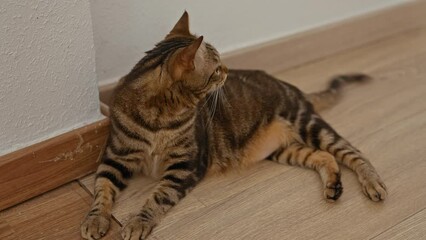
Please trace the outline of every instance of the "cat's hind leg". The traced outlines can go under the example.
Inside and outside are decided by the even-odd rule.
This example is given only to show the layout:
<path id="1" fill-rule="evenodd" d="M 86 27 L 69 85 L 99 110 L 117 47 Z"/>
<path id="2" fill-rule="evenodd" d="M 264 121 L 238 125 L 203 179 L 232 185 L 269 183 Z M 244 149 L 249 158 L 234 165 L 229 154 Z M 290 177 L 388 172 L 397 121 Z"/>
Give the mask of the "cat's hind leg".
<path id="1" fill-rule="evenodd" d="M 343 190 L 340 178 L 340 170 L 338 164 L 335 159 L 334 156 L 327 152 L 317 149 L 311 147 L 298 142 L 294 142 L 287 146 L 281 147 L 271 155 L 268 159 L 282 164 L 285 164 L 310 168 L 316 170 L 320 174 L 324 187 L 324 198 L 329 201 L 336 201 L 341 195 Z"/>
<path id="2" fill-rule="evenodd" d="M 316 114 L 308 115 L 307 113 L 306 121 L 300 121 L 303 123 L 299 124 L 299 131 L 300 129 L 302 139 L 309 145 L 315 148 L 328 152 L 334 156 L 338 162 L 352 170 L 358 175 L 358 179 L 362 186 L 363 191 L 365 195 L 374 201 L 380 201 L 386 199 L 387 195 L 387 188 L 371 163 L 360 151 L 351 145 L 348 141 L 343 138 L 320 117 Z"/>

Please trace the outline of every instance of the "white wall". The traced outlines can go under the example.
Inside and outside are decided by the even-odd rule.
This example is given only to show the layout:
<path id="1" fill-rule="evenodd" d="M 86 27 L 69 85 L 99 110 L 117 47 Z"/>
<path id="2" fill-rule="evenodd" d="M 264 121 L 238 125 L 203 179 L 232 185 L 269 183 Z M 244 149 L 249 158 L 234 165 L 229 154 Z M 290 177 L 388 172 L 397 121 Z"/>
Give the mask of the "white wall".
<path id="1" fill-rule="evenodd" d="M 0 7 L 0 155 L 10 152 L 100 119 L 96 78 L 94 48 L 89 6 L 89 2 L 70 0 L 55 1 L 43 0 L 32 1 L 0 0 Z"/>
<path id="2" fill-rule="evenodd" d="M 117 78 L 127 73 L 142 56 L 144 52 L 152 48 L 171 28 L 186 8 L 189 12 L 192 31 L 205 36 L 205 39 L 217 47 L 222 53 L 285 36 L 375 10 L 406 1 L 407 0 L 260 0 L 241 0 L 237 1 L 223 0 L 187 0 L 153 1 L 131 0 L 90 0 L 96 50 L 96 60 L 98 80 L 104 83 Z"/>

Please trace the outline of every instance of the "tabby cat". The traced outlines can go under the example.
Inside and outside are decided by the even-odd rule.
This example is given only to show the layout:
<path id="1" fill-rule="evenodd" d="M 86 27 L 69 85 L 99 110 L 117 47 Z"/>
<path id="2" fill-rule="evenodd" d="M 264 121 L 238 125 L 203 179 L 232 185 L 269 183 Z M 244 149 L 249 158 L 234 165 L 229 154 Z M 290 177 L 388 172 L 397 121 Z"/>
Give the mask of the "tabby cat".
<path id="1" fill-rule="evenodd" d="M 168 35 L 143 57 L 130 72 L 120 80 L 115 92 L 111 106 L 111 133 L 102 161 L 96 173 L 95 196 L 92 207 L 81 227 L 82 237 L 86 239 L 98 239 L 105 235 L 109 227 L 113 204 L 118 195 L 127 185 L 132 176 L 141 171 L 145 174 L 159 178 L 155 191 L 146 201 L 143 207 L 136 212 L 122 228 L 123 239 L 146 239 L 167 212 L 209 173 L 222 173 L 229 169 L 238 169 L 266 159 L 279 163 L 310 168 L 318 171 L 324 186 L 324 198 L 329 201 L 336 201 L 342 193 L 339 163 L 353 170 L 357 174 L 365 195 L 374 201 L 382 201 L 387 197 L 386 187 L 372 165 L 363 154 L 335 131 L 317 114 L 318 110 L 332 105 L 338 100 L 342 86 L 348 83 L 368 80 L 367 75 L 357 74 L 336 77 L 331 82 L 328 89 L 319 93 L 305 94 L 292 85 L 276 79 L 263 71 L 243 70 L 228 70 L 221 62 L 219 54 L 213 46 L 203 41 L 203 37 L 196 37 L 190 33 L 188 17 L 186 11 Z"/>

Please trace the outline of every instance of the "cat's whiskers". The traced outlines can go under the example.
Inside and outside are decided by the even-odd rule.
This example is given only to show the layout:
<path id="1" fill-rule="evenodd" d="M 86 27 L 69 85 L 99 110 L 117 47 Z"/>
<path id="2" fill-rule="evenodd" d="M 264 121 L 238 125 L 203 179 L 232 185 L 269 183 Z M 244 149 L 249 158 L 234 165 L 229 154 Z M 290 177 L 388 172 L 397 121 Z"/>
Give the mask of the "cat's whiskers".
<path id="1" fill-rule="evenodd" d="M 209 95 L 206 99 L 204 103 L 200 109 L 200 110 L 204 109 L 204 108 L 212 97 L 213 95 L 214 94 L 209 94 Z"/>
<path id="2" fill-rule="evenodd" d="M 221 103 L 225 103 L 230 107 L 232 107 L 228 100 L 226 96 L 226 90 L 222 87 L 219 89 L 220 93 Z"/>
<path id="3" fill-rule="evenodd" d="M 209 126 L 213 121 L 214 116 L 216 112 L 217 105 L 219 96 L 219 94 L 218 90 L 215 90 L 212 95 L 213 95 L 213 97 L 212 101 L 213 101 L 212 105 L 211 105 L 209 110 L 210 114 L 210 118 L 208 122 L 207 121 L 207 126 Z"/>
<path id="4" fill-rule="evenodd" d="M 225 104 L 224 106 L 226 99 L 224 99 L 223 91 L 222 88 L 218 88 L 217 90 L 218 94 L 218 105 L 219 109 L 218 110 L 220 115 L 222 115 L 222 113 L 223 113 L 225 109 Z"/>

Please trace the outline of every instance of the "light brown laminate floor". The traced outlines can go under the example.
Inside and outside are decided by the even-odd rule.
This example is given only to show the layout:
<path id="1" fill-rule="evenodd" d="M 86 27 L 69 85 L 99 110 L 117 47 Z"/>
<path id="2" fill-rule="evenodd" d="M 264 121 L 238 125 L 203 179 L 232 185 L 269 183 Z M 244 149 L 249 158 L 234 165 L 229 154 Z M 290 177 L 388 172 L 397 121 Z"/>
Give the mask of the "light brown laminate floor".
<path id="1" fill-rule="evenodd" d="M 339 132 L 364 152 L 369 157 L 389 188 L 389 199 L 383 203 L 373 203 L 364 196 L 354 174 L 344 168 L 342 178 L 344 189 L 342 197 L 335 203 L 327 203 L 322 197 L 322 185 L 317 174 L 309 170 L 281 165 L 266 161 L 253 168 L 237 174 L 207 178 L 172 210 L 154 231 L 150 239 L 158 240 L 179 239 L 199 240 L 276 239 L 426 239 L 426 37 L 426 29 L 408 32 L 354 49 L 277 74 L 278 78 L 288 81 L 308 92 L 322 89 L 333 74 L 364 71 L 375 78 L 371 83 L 348 88 L 341 102 L 333 108 L 322 113 L 323 117 Z M 23 239 L 57 239 L 52 227 L 40 224 L 49 217 L 39 214 L 30 221 L 19 220 L 20 224 L 15 224 L 17 209 L 38 209 L 42 201 L 35 199 L 0 213 L 0 238 L 14 234 L 20 229 Z M 74 240 L 78 234 L 78 225 L 88 207 L 87 197 L 58 199 L 57 195 L 75 192 L 79 185 L 66 185 L 39 198 L 53 203 L 45 208 L 58 214 L 61 205 L 65 209 L 63 213 L 71 219 L 67 224 L 58 222 L 63 228 L 62 236 L 69 236 Z M 119 198 L 112 215 L 121 223 L 133 212 L 140 208 L 155 182 L 144 177 L 136 178 Z M 93 190 L 93 176 L 88 176 L 80 181 L 89 190 Z M 39 238 L 38 233 L 26 234 L 39 225 L 38 231 L 45 233 L 45 238 Z M 117 237 L 116 231 L 113 227 L 111 235 Z M 82 208 L 75 205 L 81 202 Z"/>
<path id="2" fill-rule="evenodd" d="M 51 240 L 74 240 L 80 238 L 80 222 L 89 209 L 91 202 L 91 195 L 86 191 L 76 182 L 72 182 L 59 188 L 32 199 L 13 207 L 0 212 L 0 239 L 5 240 Z M 111 230 L 105 237 L 106 240 L 116 240 L 120 239 L 119 228 L 119 224 L 112 220 L 111 225 Z"/>

